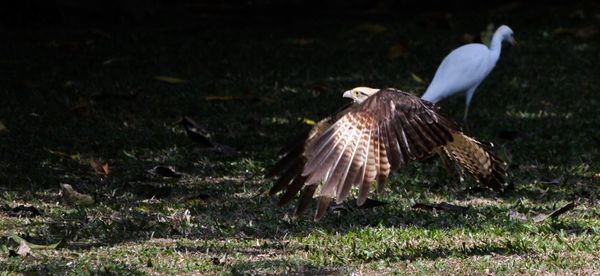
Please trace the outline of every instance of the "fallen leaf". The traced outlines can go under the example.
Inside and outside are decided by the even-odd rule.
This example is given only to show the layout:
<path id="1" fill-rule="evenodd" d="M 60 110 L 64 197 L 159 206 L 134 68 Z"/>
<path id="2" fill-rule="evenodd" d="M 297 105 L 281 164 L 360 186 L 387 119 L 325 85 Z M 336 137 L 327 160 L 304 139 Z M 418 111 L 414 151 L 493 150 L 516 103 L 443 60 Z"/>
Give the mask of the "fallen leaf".
<path id="1" fill-rule="evenodd" d="M 576 206 L 575 202 L 572 202 L 558 209 L 546 214 L 541 213 L 541 214 L 536 215 L 533 219 L 533 221 L 537 223 L 545 220 L 548 218 L 552 218 L 554 219 L 566 212 L 575 208 Z"/>
<path id="2" fill-rule="evenodd" d="M 416 209 L 420 209 L 432 211 L 435 210 L 443 210 L 458 211 L 463 212 L 468 211 L 469 207 L 460 206 L 446 203 L 447 202 L 443 202 L 434 205 L 419 203 L 414 204 L 411 208 Z"/>
<path id="3" fill-rule="evenodd" d="M 205 147 L 209 147 L 211 148 L 215 146 L 207 137 L 206 131 L 203 126 L 199 124 L 188 116 L 182 116 L 181 122 L 189 138 L 193 141 Z"/>
<path id="4" fill-rule="evenodd" d="M 386 31 L 388 29 L 384 26 L 379 24 L 368 23 L 365 23 L 354 27 L 354 30 L 357 31 L 364 32 L 377 33 L 381 33 Z"/>
<path id="5" fill-rule="evenodd" d="M 420 76 L 419 78 L 419 76 L 412 72 L 411 73 L 410 72 L 411 76 L 413 79 L 414 80 L 418 83 L 424 83 L 424 82 Z"/>
<path id="6" fill-rule="evenodd" d="M 164 177 L 178 178 L 182 176 L 182 174 L 175 171 L 176 170 L 172 167 L 158 166 L 155 167 L 148 171 L 149 172 L 156 175 Z"/>
<path id="7" fill-rule="evenodd" d="M 301 118 L 302 123 L 307 124 L 305 125 L 309 125 L 311 126 L 316 124 L 316 122 L 315 121 L 308 118 Z"/>
<path id="8" fill-rule="evenodd" d="M 63 240 L 61 240 L 55 243 L 44 245 L 40 244 L 36 244 L 29 242 L 23 238 L 15 234 L 9 235 L 12 240 L 20 244 L 26 244 L 29 249 L 56 249 L 63 244 Z"/>
<path id="9" fill-rule="evenodd" d="M 1 120 L 0 123 L 0 133 L 4 132 L 8 132 L 8 129 L 7 128 Z"/>
<path id="10" fill-rule="evenodd" d="M 73 160 L 77 161 L 81 159 L 80 158 L 78 154 L 69 154 L 59 151 L 52 150 L 47 148 L 45 148 L 45 150 L 54 155 L 60 156 L 62 157 L 66 157 L 72 160 Z"/>
<path id="11" fill-rule="evenodd" d="M 28 246 L 26 241 L 22 240 L 20 243 L 18 250 L 16 252 L 17 255 L 24 257 L 30 255 L 32 255 L 30 247 Z"/>
<path id="12" fill-rule="evenodd" d="M 391 59 L 396 59 L 402 57 L 407 57 L 409 53 L 408 47 L 403 43 L 399 43 L 390 47 L 388 51 L 388 57 L 391 61 Z"/>
<path id="13" fill-rule="evenodd" d="M 92 196 L 78 192 L 69 184 L 63 184 L 65 183 L 61 184 L 60 185 L 63 197 L 68 203 L 78 206 L 89 206 L 94 204 L 95 202 Z"/>
<path id="14" fill-rule="evenodd" d="M 527 217 L 526 215 L 515 210 L 510 209 L 508 215 L 510 220 L 516 221 L 523 222 L 527 221 Z"/>
<path id="15" fill-rule="evenodd" d="M 360 209 L 375 208 L 373 207 L 383 206 L 388 204 L 389 203 L 368 198 L 367 198 L 363 205 L 357 207 Z"/>
<path id="16" fill-rule="evenodd" d="M 188 81 L 180 78 L 168 76 L 159 75 L 154 77 L 156 80 L 171 84 L 182 84 L 187 82 Z"/>
<path id="17" fill-rule="evenodd" d="M 96 160 L 95 159 L 91 159 L 90 162 L 91 167 L 98 173 L 101 174 L 108 175 L 110 171 L 109 172 L 109 167 L 108 163 L 102 164 Z"/>

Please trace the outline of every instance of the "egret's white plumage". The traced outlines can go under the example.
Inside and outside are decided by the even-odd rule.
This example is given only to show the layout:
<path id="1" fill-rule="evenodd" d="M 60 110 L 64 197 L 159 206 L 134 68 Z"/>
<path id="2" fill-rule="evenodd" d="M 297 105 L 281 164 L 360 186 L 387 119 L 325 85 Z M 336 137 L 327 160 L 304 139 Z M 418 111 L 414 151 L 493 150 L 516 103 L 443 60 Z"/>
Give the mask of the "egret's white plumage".
<path id="1" fill-rule="evenodd" d="M 460 92 L 466 91 L 466 104 L 464 116 L 466 122 L 469 104 L 476 89 L 479 85 L 492 70 L 495 66 L 499 58 L 503 40 L 514 45 L 513 30 L 504 24 L 497 29 L 492 38 L 489 49 L 485 44 L 475 43 L 467 44 L 456 49 L 446 56 L 438 68 L 431 83 L 421 98 L 431 102 L 436 103 L 447 97 Z"/>

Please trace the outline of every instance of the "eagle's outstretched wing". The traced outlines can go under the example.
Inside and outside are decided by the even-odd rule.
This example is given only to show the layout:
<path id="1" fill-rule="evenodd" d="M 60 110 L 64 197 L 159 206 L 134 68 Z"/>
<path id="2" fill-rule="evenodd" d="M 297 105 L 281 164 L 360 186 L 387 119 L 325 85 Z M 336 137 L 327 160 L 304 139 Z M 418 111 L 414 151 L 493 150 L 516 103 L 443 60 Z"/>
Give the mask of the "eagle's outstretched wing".
<path id="1" fill-rule="evenodd" d="M 506 174 L 505 169 L 506 164 L 479 142 L 461 132 L 455 132 L 453 135 L 453 141 L 442 147 L 441 150 L 449 159 L 460 165 L 470 175 L 477 181 L 498 192 L 502 192 L 506 187 L 505 179 L 504 178 Z"/>
<path id="2" fill-rule="evenodd" d="M 318 206 L 315 219 L 322 217 L 333 198 L 339 204 L 347 198 L 352 187 L 358 186 L 357 205 L 363 205 L 370 191 L 372 184 L 377 180 L 379 192 L 383 190 L 383 185 L 390 172 L 400 168 L 409 162 L 423 159 L 437 152 L 445 152 L 448 157 L 464 166 L 469 173 L 482 182 L 487 183 L 489 171 L 493 174 L 496 168 L 493 161 L 484 159 L 494 157 L 474 140 L 464 135 L 452 121 L 439 114 L 436 106 L 411 94 L 393 89 L 383 89 L 369 97 L 362 104 L 353 105 L 335 116 L 320 121 L 310 132 L 304 141 L 288 148 L 286 155 L 279 161 L 269 175 L 284 172 L 269 193 L 274 194 L 282 190 L 286 190 L 279 203 L 286 204 L 304 187 L 297 211 L 302 212 L 307 206 L 321 183 Z M 486 174 L 481 168 L 488 170 Z"/>

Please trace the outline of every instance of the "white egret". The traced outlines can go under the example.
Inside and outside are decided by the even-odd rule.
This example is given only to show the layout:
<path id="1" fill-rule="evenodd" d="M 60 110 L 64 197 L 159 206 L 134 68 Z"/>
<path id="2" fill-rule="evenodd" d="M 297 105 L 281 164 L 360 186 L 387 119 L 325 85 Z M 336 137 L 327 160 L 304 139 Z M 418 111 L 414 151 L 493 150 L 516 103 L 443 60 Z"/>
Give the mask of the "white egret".
<path id="1" fill-rule="evenodd" d="M 502 25 L 497 29 L 492 38 L 489 49 L 486 45 L 479 43 L 473 43 L 462 46 L 454 50 L 448 55 L 444 59 L 438 68 L 431 83 L 421 98 L 431 102 L 436 103 L 447 97 L 460 92 L 466 91 L 466 105 L 463 119 L 466 123 L 469 106 L 474 93 L 478 86 L 494 68 L 500 56 L 503 40 L 515 45 L 516 42 L 514 38 L 512 29 L 506 25 Z"/>

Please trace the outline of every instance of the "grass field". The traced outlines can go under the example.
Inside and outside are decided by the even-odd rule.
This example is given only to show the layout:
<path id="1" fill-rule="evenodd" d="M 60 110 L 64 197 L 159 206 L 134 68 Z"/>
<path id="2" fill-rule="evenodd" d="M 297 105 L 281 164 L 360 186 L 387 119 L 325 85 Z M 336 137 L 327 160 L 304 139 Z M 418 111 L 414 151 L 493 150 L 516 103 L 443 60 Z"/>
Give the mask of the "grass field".
<path id="1" fill-rule="evenodd" d="M 507 6 L 503 9 L 468 12 L 447 17 L 431 14 L 331 18 L 327 17 L 225 24 L 205 18 L 194 24 L 163 27 L 135 26 L 108 29 L 46 26 L 6 30 L 0 48 L 0 98 L 0 271 L 24 273 L 80 274 L 84 273 L 137 274 L 300 273 L 331 274 L 396 272 L 402 274 L 521 274 L 554 273 L 597 274 L 600 269 L 600 152 L 600 33 L 600 5 L 591 1 L 565 7 L 541 7 Z M 340 93 L 355 86 L 394 87 L 422 94 L 441 60 L 450 50 L 464 43 L 463 34 L 478 35 L 489 23 L 511 25 L 522 45 L 518 48 L 505 47 L 497 67 L 476 92 L 469 116 L 472 136 L 495 143 L 494 151 L 509 164 L 509 180 L 516 188 L 502 197 L 480 187 L 470 179 L 458 185 L 435 161 L 408 166 L 393 176 L 379 199 L 388 205 L 360 210 L 349 203 L 315 223 L 311 212 L 297 218 L 292 215 L 294 206 L 276 207 L 276 199 L 265 195 L 274 181 L 261 176 L 276 162 L 278 149 L 309 127 L 301 119 L 316 120 L 331 113 L 345 103 Z M 225 150 L 204 149 L 193 143 L 177 120 L 186 114 L 204 126 L 210 139 Z M 444 210 L 434 212 L 410 208 L 416 203 L 434 204 L 443 202 L 470 207 L 464 212 Z M 73 204 L 59 187 L 65 183 L 95 199 L 93 204 Z M 464 97 L 456 97 L 441 103 L 446 114 L 461 119 Z M 14 256 L 19 246 L 17 235 L 38 246 L 61 242 L 55 247 L 32 248 L 30 256 Z M 551 212 L 571 202 L 578 206 L 558 217 L 535 222 L 534 216 Z M 154 166 L 173 166 L 182 177 L 164 177 L 150 172 Z M 90 164 L 90 160 L 108 164 L 109 174 L 97 173 Z M 34 210 L 18 210 L 18 206 L 34 206 Z"/>

